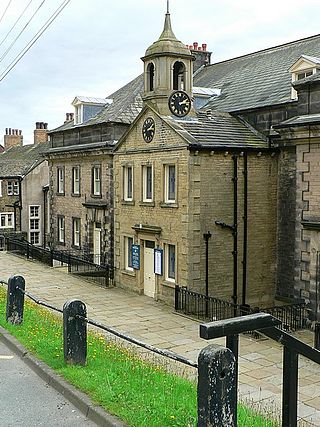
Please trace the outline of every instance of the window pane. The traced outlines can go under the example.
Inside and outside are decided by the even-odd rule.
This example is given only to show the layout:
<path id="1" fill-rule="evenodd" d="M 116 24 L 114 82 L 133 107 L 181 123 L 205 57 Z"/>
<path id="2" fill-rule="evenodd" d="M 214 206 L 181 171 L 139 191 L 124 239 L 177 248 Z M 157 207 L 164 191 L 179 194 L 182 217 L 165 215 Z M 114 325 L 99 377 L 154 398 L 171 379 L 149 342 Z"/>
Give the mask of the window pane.
<path id="1" fill-rule="evenodd" d="M 128 267 L 132 268 L 132 252 L 133 238 L 128 237 L 130 238 L 126 239 L 128 240 L 128 255 L 127 253 L 128 259 Z"/>
<path id="2" fill-rule="evenodd" d="M 128 167 L 127 170 L 127 198 L 132 198 L 132 167 Z"/>
<path id="3" fill-rule="evenodd" d="M 147 166 L 146 171 L 146 199 L 151 200 L 152 198 L 152 168 L 151 166 Z"/>
<path id="4" fill-rule="evenodd" d="M 168 169 L 169 169 L 168 174 L 168 200 L 175 200 L 175 166 L 171 165 Z"/>
<path id="5" fill-rule="evenodd" d="M 175 280 L 175 246 L 173 245 L 168 245 L 168 278 Z"/>

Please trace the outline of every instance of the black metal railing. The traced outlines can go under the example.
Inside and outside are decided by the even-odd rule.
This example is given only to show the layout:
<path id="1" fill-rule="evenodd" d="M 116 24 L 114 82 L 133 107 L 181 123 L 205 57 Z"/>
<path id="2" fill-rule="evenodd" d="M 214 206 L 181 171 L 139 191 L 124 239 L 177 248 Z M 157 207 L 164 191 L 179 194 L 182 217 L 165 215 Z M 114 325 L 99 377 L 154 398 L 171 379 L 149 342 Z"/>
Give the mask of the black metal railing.
<path id="1" fill-rule="evenodd" d="M 276 306 L 268 308 L 264 308 L 260 309 L 261 312 L 268 313 L 275 317 L 281 321 L 281 329 L 289 331 L 295 331 L 307 328 L 307 324 L 308 312 L 305 303 L 301 302 L 301 303 L 292 304 L 281 306 Z"/>
<path id="2" fill-rule="evenodd" d="M 266 308 L 251 307 L 248 305 L 236 305 L 230 302 L 217 298 L 197 293 L 189 290 L 185 287 L 181 287 L 177 285 L 175 289 L 175 311 L 203 320 L 210 321 L 222 320 L 238 316 L 261 312 L 269 313 L 281 321 L 280 329 L 290 331 L 294 331 L 306 328 L 307 312 L 304 302 L 289 305 Z"/>
<path id="3" fill-rule="evenodd" d="M 68 272 L 74 274 L 85 277 L 98 283 L 104 286 L 109 286 L 113 285 L 113 281 L 114 275 L 112 266 L 105 264 L 96 264 L 88 260 L 86 260 L 84 256 L 76 256 L 68 251 L 61 251 L 53 249 L 51 250 L 30 244 L 29 242 L 23 239 L 6 238 L 5 246 L 7 251 L 26 257 L 28 259 L 34 259 L 50 266 L 54 266 L 54 261 L 58 262 L 59 264 L 68 266 Z"/>
<path id="4" fill-rule="evenodd" d="M 73 256 L 69 256 L 68 261 L 68 272 L 74 274 L 79 275 L 83 277 L 88 277 L 98 282 L 102 285 L 107 286 L 113 285 L 113 280 L 114 278 L 113 273 L 113 269 L 111 266 L 102 264 L 96 264 L 87 260 L 79 258 Z"/>
<path id="5" fill-rule="evenodd" d="M 237 315 L 241 315 L 240 306 L 236 306 L 232 303 L 227 301 L 212 297 L 207 297 L 204 295 L 191 291 L 184 287 L 181 287 L 177 285 L 175 289 L 175 310 L 184 314 L 193 316 L 199 319 L 208 319 L 212 321 L 217 320 L 221 320 L 234 317 L 235 311 Z"/>

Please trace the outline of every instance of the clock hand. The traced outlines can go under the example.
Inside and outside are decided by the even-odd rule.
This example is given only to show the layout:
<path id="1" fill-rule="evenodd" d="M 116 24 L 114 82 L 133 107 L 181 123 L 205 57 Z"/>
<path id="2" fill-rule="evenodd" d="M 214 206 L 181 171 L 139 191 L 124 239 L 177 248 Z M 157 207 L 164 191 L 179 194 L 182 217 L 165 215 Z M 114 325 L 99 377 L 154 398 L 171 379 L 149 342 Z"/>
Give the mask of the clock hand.
<path id="1" fill-rule="evenodd" d="M 179 105 L 181 105 L 189 103 L 190 102 L 186 99 L 184 100 L 180 102 L 179 101 Z"/>
<path id="2" fill-rule="evenodd" d="M 152 125 L 146 130 L 149 131 L 154 130 L 154 126 Z"/>

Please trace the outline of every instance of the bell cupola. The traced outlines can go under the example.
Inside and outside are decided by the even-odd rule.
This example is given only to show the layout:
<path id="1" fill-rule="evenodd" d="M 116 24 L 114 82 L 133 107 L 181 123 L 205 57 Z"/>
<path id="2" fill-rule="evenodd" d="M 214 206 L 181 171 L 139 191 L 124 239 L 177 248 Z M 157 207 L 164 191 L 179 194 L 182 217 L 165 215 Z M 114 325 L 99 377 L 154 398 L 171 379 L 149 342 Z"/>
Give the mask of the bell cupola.
<path id="1" fill-rule="evenodd" d="M 154 108 L 161 114 L 170 114 L 168 103 L 169 96 L 176 90 L 181 90 L 187 93 L 190 98 L 192 96 L 193 62 L 194 58 L 187 46 L 177 39 L 172 30 L 169 7 L 165 16 L 164 29 L 158 40 L 151 45 L 146 51 L 145 56 L 141 59 L 144 63 L 144 88 L 143 99 L 145 103 L 149 103 Z"/>

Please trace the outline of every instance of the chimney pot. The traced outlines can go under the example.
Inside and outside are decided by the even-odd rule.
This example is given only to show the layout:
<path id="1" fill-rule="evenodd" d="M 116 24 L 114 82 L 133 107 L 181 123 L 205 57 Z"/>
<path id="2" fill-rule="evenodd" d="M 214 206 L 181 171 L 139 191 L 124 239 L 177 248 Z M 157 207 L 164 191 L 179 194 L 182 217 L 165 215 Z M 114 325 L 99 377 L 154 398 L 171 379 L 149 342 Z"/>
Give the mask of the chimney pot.
<path id="1" fill-rule="evenodd" d="M 44 123 L 44 128 L 46 131 L 48 127 L 48 123 Z"/>
<path id="2" fill-rule="evenodd" d="M 198 42 L 193 42 L 193 46 L 194 50 L 197 50 L 198 48 Z"/>
<path id="3" fill-rule="evenodd" d="M 203 43 L 202 46 L 202 50 L 205 51 L 207 50 L 207 44 Z"/>
<path id="4" fill-rule="evenodd" d="M 22 135 L 22 130 L 19 130 L 19 135 Z"/>
<path id="5" fill-rule="evenodd" d="M 74 113 L 70 113 L 70 120 L 71 122 L 74 118 Z"/>

